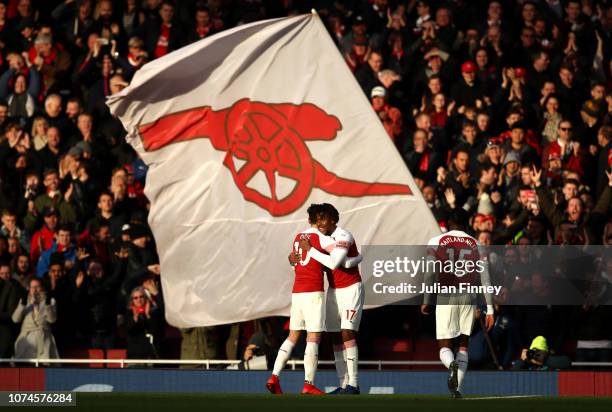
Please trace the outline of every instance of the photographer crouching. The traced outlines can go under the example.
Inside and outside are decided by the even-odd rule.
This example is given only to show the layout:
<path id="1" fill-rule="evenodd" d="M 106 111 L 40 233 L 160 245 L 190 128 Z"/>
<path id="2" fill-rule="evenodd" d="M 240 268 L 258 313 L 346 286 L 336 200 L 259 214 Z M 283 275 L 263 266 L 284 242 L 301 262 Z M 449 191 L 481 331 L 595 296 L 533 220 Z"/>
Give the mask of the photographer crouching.
<path id="1" fill-rule="evenodd" d="M 515 361 L 512 370 L 536 370 L 540 371 L 551 370 L 568 369 L 571 365 L 571 360 L 566 356 L 552 355 L 549 350 L 546 338 L 542 336 L 537 336 L 532 342 L 529 349 L 523 349 L 519 360 Z"/>

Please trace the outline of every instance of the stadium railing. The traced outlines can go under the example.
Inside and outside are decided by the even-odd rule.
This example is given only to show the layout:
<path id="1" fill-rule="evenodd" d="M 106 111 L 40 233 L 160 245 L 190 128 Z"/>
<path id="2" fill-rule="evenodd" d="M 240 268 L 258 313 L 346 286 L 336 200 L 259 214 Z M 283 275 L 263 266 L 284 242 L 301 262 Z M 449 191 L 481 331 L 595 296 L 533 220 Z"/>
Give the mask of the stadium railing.
<path id="1" fill-rule="evenodd" d="M 7 363 L 17 363 L 21 364 L 25 363 L 34 364 L 35 367 L 46 366 L 50 364 L 119 364 L 121 369 L 128 365 L 201 365 L 208 369 L 212 366 L 229 366 L 239 364 L 241 360 L 191 360 L 169 359 L 56 359 L 34 358 L 19 359 L 1 358 L 0 364 Z M 406 361 L 392 360 L 386 361 L 382 360 L 368 361 L 359 361 L 360 366 L 375 366 L 378 370 L 382 370 L 386 366 L 440 366 L 440 360 L 422 361 Z M 612 367 L 612 362 L 572 362 L 571 366 L 578 367 L 591 367 L 595 368 L 606 367 Z M 298 365 L 303 365 L 304 362 L 300 360 L 290 360 L 286 363 L 294 371 Z M 334 361 L 329 361 L 323 360 L 318 362 L 321 365 L 334 365 Z"/>

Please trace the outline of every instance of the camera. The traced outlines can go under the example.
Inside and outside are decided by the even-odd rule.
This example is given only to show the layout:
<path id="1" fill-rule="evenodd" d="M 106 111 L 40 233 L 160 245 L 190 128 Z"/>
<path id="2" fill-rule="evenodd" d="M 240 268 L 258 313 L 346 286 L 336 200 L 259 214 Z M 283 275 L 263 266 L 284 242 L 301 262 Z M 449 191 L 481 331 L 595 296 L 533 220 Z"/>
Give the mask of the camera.
<path id="1" fill-rule="evenodd" d="M 254 357 L 257 356 L 265 356 L 266 354 L 263 348 L 256 346 L 252 351 Z"/>
<path id="2" fill-rule="evenodd" d="M 546 361 L 548 357 L 548 352 L 537 349 L 529 349 L 526 356 L 528 361 L 533 362 L 539 364 L 544 364 Z"/>

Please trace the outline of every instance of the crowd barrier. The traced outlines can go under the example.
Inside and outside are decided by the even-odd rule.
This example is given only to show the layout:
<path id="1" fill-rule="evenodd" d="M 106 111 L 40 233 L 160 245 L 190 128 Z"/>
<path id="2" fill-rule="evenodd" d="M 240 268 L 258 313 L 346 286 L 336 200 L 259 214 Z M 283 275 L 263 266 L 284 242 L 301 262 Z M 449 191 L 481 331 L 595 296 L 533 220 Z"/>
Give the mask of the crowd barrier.
<path id="1" fill-rule="evenodd" d="M 191 393 L 265 393 L 264 383 L 269 376 L 270 371 L 242 371 L 190 369 L 132 368 L 101 369 L 58 367 L 2 367 L 0 371 L 0 391 L 31 390 L 100 392 L 168 392 Z M 463 388 L 466 394 L 486 396 L 612 396 L 612 372 L 594 371 L 541 372 L 519 371 L 469 371 Z M 360 385 L 363 393 L 380 394 L 405 394 L 446 395 L 446 371 L 381 371 L 363 370 L 360 374 Z M 303 372 L 288 370 L 281 375 L 284 392 L 289 393 L 298 393 L 303 385 Z M 322 370 L 317 373 L 317 385 L 328 390 L 334 388 L 338 379 L 334 371 Z"/>

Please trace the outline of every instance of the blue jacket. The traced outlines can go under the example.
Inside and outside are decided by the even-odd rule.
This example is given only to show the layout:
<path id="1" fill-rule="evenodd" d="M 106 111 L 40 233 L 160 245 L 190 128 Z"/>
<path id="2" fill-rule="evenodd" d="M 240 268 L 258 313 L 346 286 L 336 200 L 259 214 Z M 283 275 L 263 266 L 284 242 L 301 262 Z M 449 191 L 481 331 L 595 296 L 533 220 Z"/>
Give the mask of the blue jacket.
<path id="1" fill-rule="evenodd" d="M 57 251 L 58 246 L 55 240 L 50 249 L 44 251 L 38 261 L 36 272 L 36 276 L 41 279 L 47 272 L 49 268 L 50 263 L 51 255 Z M 76 249 L 74 244 L 72 244 L 62 251 L 65 260 L 69 260 L 75 264 L 76 258 Z"/>

